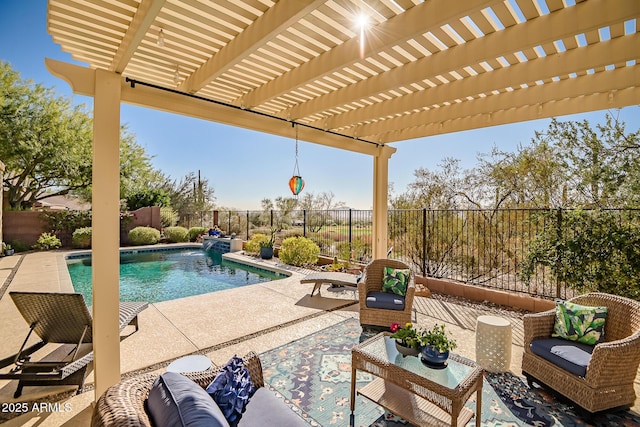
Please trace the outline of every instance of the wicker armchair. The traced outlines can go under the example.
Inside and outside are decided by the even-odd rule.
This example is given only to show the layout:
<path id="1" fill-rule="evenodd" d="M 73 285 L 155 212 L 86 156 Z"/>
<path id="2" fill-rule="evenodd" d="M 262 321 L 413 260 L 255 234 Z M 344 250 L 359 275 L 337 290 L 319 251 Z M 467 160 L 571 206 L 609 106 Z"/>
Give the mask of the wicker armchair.
<path id="1" fill-rule="evenodd" d="M 400 261 L 391 259 L 377 259 L 369 263 L 364 269 L 363 275 L 358 284 L 359 301 L 360 309 L 360 323 L 364 325 L 390 326 L 392 322 L 397 322 L 402 325 L 411 321 L 411 317 L 415 290 L 414 276 L 412 272 L 410 273 L 409 282 L 405 299 L 405 305 L 403 310 L 398 310 L 374 308 L 367 307 L 367 295 L 371 292 L 380 292 L 382 288 L 384 266 L 399 269 L 409 269 L 409 266 Z"/>
<path id="2" fill-rule="evenodd" d="M 534 380 L 553 389 L 578 405 L 585 410 L 591 413 L 613 408 L 633 405 L 635 400 L 634 383 L 640 362 L 640 302 L 618 296 L 601 293 L 590 293 L 568 300 L 574 303 L 591 306 L 607 306 L 608 310 L 605 326 L 605 342 L 597 344 L 594 348 L 584 378 L 570 373 L 532 352 L 530 346 L 533 340 L 551 337 L 555 318 L 554 310 L 524 315 L 524 351 L 522 365 L 522 370 L 529 383 Z"/>
<path id="3" fill-rule="evenodd" d="M 129 427 L 151 427 L 152 424 L 145 409 L 145 403 L 154 382 L 159 375 L 156 373 L 151 373 L 125 380 L 109 388 L 99 399 L 94 408 L 91 423 L 92 427 L 109 427 L 125 425 Z M 264 387 L 262 367 L 259 357 L 255 353 L 251 352 L 242 358 L 249 372 L 250 377 L 256 388 Z M 192 379 L 204 389 L 210 384 L 218 373 L 218 369 L 214 368 L 206 371 L 182 374 Z"/>

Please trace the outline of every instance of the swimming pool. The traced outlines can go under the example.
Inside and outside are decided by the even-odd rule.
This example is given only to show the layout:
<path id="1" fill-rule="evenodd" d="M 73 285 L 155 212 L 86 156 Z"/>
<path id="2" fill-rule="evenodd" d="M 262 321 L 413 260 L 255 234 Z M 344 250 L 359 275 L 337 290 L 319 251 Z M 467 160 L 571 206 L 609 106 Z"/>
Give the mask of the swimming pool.
<path id="1" fill-rule="evenodd" d="M 120 301 L 137 301 L 158 302 L 264 282 L 287 277 L 281 274 L 222 259 L 222 253 L 214 251 L 206 251 L 194 247 L 190 248 L 135 250 L 120 251 Z M 92 305 L 91 260 L 90 254 L 67 256 L 67 265 L 74 290 L 83 294 L 87 304 Z"/>

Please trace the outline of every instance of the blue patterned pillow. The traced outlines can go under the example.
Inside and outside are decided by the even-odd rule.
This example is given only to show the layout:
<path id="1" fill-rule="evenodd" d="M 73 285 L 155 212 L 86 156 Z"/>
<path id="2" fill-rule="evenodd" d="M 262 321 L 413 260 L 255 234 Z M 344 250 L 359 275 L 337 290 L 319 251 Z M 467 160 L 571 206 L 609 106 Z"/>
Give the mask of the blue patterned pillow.
<path id="1" fill-rule="evenodd" d="M 221 370 L 211 383 L 207 386 L 206 391 L 214 400 L 229 423 L 233 426 L 238 422 L 244 409 L 250 398 L 255 393 L 255 385 L 251 382 L 248 369 L 245 367 L 242 359 L 234 355 Z"/>

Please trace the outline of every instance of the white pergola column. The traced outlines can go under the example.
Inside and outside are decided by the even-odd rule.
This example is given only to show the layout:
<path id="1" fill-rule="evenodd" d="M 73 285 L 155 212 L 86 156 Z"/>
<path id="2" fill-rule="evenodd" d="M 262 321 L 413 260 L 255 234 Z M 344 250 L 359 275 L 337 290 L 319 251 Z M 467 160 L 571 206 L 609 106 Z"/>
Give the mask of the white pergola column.
<path id="1" fill-rule="evenodd" d="M 396 149 L 385 145 L 378 148 L 378 152 L 374 155 L 373 176 L 373 207 L 372 230 L 372 259 L 386 258 L 387 247 L 388 243 L 387 239 L 388 225 L 387 219 L 388 215 L 388 163 L 389 159 Z"/>
<path id="2" fill-rule="evenodd" d="M 95 400 L 109 387 L 120 381 L 119 297 L 119 240 L 120 236 L 119 217 L 119 165 L 120 113 L 121 75 L 97 69 L 95 75 L 93 132 L 92 216 L 92 268 L 93 290 L 93 337 L 95 385 Z"/>

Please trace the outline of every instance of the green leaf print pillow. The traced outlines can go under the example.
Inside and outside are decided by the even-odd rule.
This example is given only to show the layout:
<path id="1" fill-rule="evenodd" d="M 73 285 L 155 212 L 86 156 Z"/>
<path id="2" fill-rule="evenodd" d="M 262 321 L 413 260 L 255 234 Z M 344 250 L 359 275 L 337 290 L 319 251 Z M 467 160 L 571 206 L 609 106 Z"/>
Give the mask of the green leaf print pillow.
<path id="1" fill-rule="evenodd" d="M 552 336 L 591 345 L 595 345 L 604 339 L 604 329 L 607 312 L 607 307 L 594 307 L 581 305 L 568 302 L 558 302 L 556 306 L 554 330 Z"/>
<path id="2" fill-rule="evenodd" d="M 400 296 L 404 296 L 406 295 L 409 279 L 410 269 L 396 269 L 389 267 L 384 267 L 382 289 L 383 292 L 390 292 Z"/>

